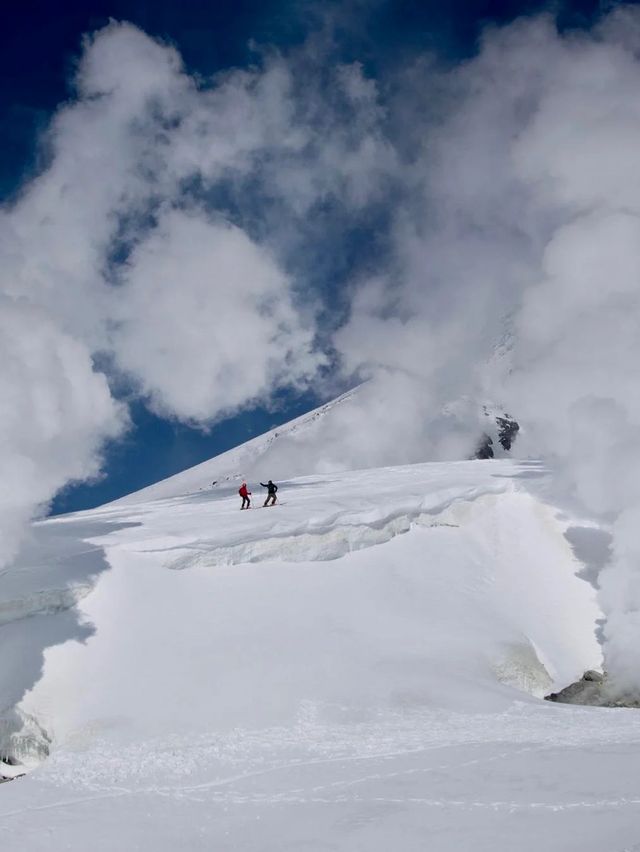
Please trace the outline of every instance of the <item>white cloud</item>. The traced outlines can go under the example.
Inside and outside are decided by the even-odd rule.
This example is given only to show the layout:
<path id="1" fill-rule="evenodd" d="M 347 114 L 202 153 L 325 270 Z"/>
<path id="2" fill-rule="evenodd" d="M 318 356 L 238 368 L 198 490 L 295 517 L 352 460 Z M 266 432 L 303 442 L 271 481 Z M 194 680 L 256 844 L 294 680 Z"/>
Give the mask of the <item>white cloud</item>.
<path id="1" fill-rule="evenodd" d="M 479 424 L 473 404 L 459 403 L 453 415 L 442 414 L 449 400 L 492 398 L 508 406 L 527 428 L 519 445 L 553 460 L 568 491 L 595 515 L 615 520 L 615 562 L 602 577 L 602 601 L 608 618 L 606 660 L 622 687 L 640 682 L 638 666 L 628 661 L 639 640 L 640 538 L 634 531 L 640 495 L 633 473 L 640 457 L 635 437 L 640 421 L 635 367 L 639 360 L 640 180 L 636 159 L 640 137 L 640 16 L 629 8 L 612 13 L 592 32 L 559 34 L 548 15 L 485 33 L 478 56 L 449 71 L 423 59 L 382 83 L 369 80 L 360 65 L 335 64 L 322 38 L 286 55 L 266 52 L 252 68 L 197 81 L 184 72 L 178 52 L 128 25 L 113 24 L 88 40 L 78 71 L 77 98 L 60 109 L 49 130 L 50 163 L 0 220 L 0 291 L 14 348 L 0 396 L 4 411 L 16 400 L 49 400 L 24 436 L 17 425 L 28 413 L 5 418 L 6 486 L 22 519 L 69 479 L 93 474 L 101 440 L 116 433 L 122 421 L 105 383 L 91 368 L 91 355 L 106 352 L 160 412 L 203 424 L 281 387 L 307 382 L 322 358 L 311 350 L 323 290 L 309 292 L 310 279 L 352 296 L 350 319 L 333 338 L 345 371 L 374 376 L 356 412 L 323 438 L 322 459 L 306 462 L 329 467 L 455 457 L 469 451 Z M 357 257 L 338 280 L 324 281 L 315 266 L 350 252 Z M 495 353 L 505 335 L 511 335 L 509 371 Z M 355 250 L 349 240 L 365 226 L 370 244 Z M 5 519 L 2 534 L 16 540 L 20 527 Z M 43 348 L 30 350 L 28 328 L 38 333 Z"/>
<path id="2" fill-rule="evenodd" d="M 640 140 L 640 116 L 636 94 L 640 87 L 640 15 L 626 8 L 622 26 L 616 12 L 596 32 L 559 34 L 549 17 L 526 20 L 485 35 L 480 56 L 436 80 L 440 97 L 436 121 L 426 120 L 413 165 L 413 186 L 408 188 L 396 220 L 393 266 L 355 300 L 351 320 L 337 338 L 349 365 L 374 370 L 387 365 L 421 378 L 436 413 L 448 396 L 488 394 L 509 407 L 526 428 L 518 446 L 547 458 L 570 497 L 594 516 L 614 523 L 614 561 L 601 577 L 601 602 L 606 615 L 604 660 L 619 690 L 640 688 L 637 648 L 640 641 L 640 538 L 639 528 L 640 398 L 637 392 L 637 365 L 640 360 L 640 185 L 637 157 Z M 507 331 L 510 335 L 509 369 L 488 370 L 497 341 Z M 422 411 L 409 393 L 400 404 L 409 419 Z M 425 430 L 424 453 L 432 457 L 435 451 Z M 414 93 L 403 93 L 410 104 Z"/>
<path id="3" fill-rule="evenodd" d="M 111 397 L 105 378 L 93 370 L 89 353 L 83 345 L 62 332 L 43 311 L 25 303 L 0 297 L 0 397 L 2 412 L 0 419 L 0 466 L 3 472 L 0 490 L 0 538 L 3 564 L 11 559 L 18 547 L 27 523 L 36 507 L 47 503 L 55 492 L 71 480 L 91 477 L 98 473 L 100 465 L 99 449 L 105 439 L 116 437 L 126 424 L 125 412 Z"/>
<path id="4" fill-rule="evenodd" d="M 304 382 L 321 360 L 311 352 L 314 330 L 312 311 L 296 307 L 293 282 L 274 253 L 239 228 L 199 212 L 186 183 L 211 195 L 222 177 L 255 182 L 253 157 L 275 142 L 296 149 L 296 132 L 286 130 L 291 114 L 288 72 L 276 58 L 265 71 L 235 72 L 202 85 L 186 75 L 176 49 L 153 40 L 131 25 L 114 23 L 87 39 L 76 77 L 76 98 L 59 108 L 46 135 L 46 166 L 0 214 L 0 288 L 5 355 L 0 393 L 4 492 L 0 530 L 3 540 L 2 561 L 11 557 L 31 515 L 69 481 L 97 474 L 100 446 L 124 427 L 124 413 L 111 396 L 106 379 L 91 366 L 95 355 L 123 369 L 155 407 L 175 418 L 202 424 L 268 395 L 278 387 Z"/>
<path id="5" fill-rule="evenodd" d="M 304 47 L 287 58 L 268 50 L 251 69 L 233 70 L 206 80 L 188 75 L 176 48 L 153 39 L 131 25 L 114 23 L 88 37 L 76 71 L 74 97 L 58 109 L 45 136 L 45 167 L 0 214 L 0 294 L 7 341 L 13 341 L 11 368 L 4 371 L 1 400 L 4 414 L 5 504 L 0 530 L 5 540 L 18 541 L 27 518 L 69 481 L 92 476 L 98 471 L 100 444 L 123 428 L 124 416 L 92 362 L 120 369 L 153 407 L 167 416 L 202 426 L 288 386 L 306 386 L 325 357 L 313 350 L 319 297 L 306 291 L 298 271 L 304 267 L 301 235 L 310 227 L 312 208 L 331 199 L 337 208 L 362 207 L 378 189 L 377 175 L 391 151 L 376 129 L 377 91 L 358 66 L 337 66 L 329 73 L 335 85 L 326 90 L 315 76 L 319 59 Z M 32 419 L 28 407 L 46 400 Z"/>
<path id="6" fill-rule="evenodd" d="M 120 367 L 134 376 L 159 412 L 195 421 L 207 421 L 215 413 L 232 411 L 250 401 L 266 397 L 280 384 L 309 377 L 318 367 L 318 357 L 311 352 L 312 332 L 303 327 L 290 299 L 290 283 L 267 250 L 253 243 L 242 230 L 223 222 L 210 222 L 202 213 L 171 210 L 162 215 L 156 228 L 138 245 L 127 266 L 122 287 L 117 291 L 118 327 L 111 341 Z"/>

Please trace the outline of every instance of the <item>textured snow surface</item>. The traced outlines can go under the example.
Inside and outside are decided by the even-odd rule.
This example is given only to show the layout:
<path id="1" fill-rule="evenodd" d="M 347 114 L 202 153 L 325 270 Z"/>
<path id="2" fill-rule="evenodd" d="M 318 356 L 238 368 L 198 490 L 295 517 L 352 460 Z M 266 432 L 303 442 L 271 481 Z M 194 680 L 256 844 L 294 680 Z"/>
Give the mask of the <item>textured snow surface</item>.
<path id="1" fill-rule="evenodd" d="M 546 703 L 540 697 L 600 665 L 595 593 L 572 549 L 580 528 L 549 505 L 550 481 L 540 465 L 496 461 L 431 464 L 308 477 L 280 483 L 280 505 L 241 512 L 235 484 L 184 494 L 183 481 L 162 483 L 161 494 L 34 524 L 32 540 L 21 561 L 0 578 L 0 690 L 7 743 L 34 767 L 28 776 L 0 786 L 0 824 L 4 849 L 141 850 L 423 850 L 449 852 L 464 850 L 631 850 L 640 842 L 640 716 L 635 711 L 580 708 Z M 50 741 L 50 757 L 38 763 L 38 730 Z"/>

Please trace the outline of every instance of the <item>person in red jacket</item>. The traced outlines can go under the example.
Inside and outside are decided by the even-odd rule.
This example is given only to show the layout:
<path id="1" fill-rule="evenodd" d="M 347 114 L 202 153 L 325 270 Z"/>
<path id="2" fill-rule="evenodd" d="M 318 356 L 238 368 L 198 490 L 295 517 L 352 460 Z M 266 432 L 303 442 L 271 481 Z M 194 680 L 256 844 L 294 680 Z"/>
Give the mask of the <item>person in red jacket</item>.
<path id="1" fill-rule="evenodd" d="M 246 482 L 243 482 L 239 490 L 239 494 L 242 498 L 242 502 L 241 509 L 250 508 L 250 500 L 251 492 L 248 491 Z"/>

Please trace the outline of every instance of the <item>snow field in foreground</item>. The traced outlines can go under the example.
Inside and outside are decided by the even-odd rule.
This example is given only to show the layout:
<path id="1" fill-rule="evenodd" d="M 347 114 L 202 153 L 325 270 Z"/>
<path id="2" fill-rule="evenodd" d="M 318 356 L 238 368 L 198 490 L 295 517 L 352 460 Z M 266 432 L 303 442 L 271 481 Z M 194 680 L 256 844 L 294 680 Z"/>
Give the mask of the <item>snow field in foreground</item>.
<path id="1" fill-rule="evenodd" d="M 277 509 L 241 511 L 235 493 L 217 491 L 102 509 L 40 523 L 33 536 L 56 537 L 60 561 L 42 572 L 25 562 L 12 580 L 13 601 L 35 594 L 38 579 L 62 589 L 65 559 L 72 584 L 93 586 L 73 608 L 15 620 L 2 626 L 44 661 L 19 703 L 20 711 L 38 720 L 53 741 L 52 754 L 31 776 L 0 788 L 0 826 L 16 849 L 48 849 L 52 830 L 59 848 L 302 850 L 520 850 L 623 849 L 637 839 L 640 801 L 635 785 L 640 725 L 634 712 L 553 706 L 535 698 L 601 663 L 594 631 L 599 611 L 554 511 L 534 494 L 545 473 L 534 466 L 469 462 L 308 477 L 283 484 Z M 92 556 L 84 578 L 77 557 L 82 547 Z"/>

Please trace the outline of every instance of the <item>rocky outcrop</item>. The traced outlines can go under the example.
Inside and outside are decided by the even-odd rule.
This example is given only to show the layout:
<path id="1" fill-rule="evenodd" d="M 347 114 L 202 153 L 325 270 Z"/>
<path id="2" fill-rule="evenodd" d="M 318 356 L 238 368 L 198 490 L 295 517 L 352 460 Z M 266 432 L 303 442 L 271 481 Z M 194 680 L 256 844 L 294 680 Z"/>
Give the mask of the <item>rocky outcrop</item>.
<path id="1" fill-rule="evenodd" d="M 506 415 L 504 416 L 496 416 L 496 423 L 498 427 L 498 439 L 504 450 L 508 451 L 510 450 L 520 428 L 518 422 Z"/>
<path id="2" fill-rule="evenodd" d="M 633 695 L 627 695 L 614 692 L 606 675 L 590 669 L 584 673 L 581 679 L 567 686 L 559 692 L 546 695 L 544 700 L 585 706 L 631 708 L 640 709 L 640 697 Z"/>
<path id="3" fill-rule="evenodd" d="M 499 444 L 505 452 L 510 451 L 520 429 L 519 423 L 507 414 L 496 414 L 484 406 L 484 416 L 489 418 L 491 424 L 479 439 L 474 455 L 478 459 L 490 459 L 495 457 L 495 445 Z"/>
<path id="4" fill-rule="evenodd" d="M 489 459 L 494 458 L 493 441 L 491 437 L 488 434 L 484 433 L 481 438 L 476 449 L 474 458 L 479 459 Z"/>

